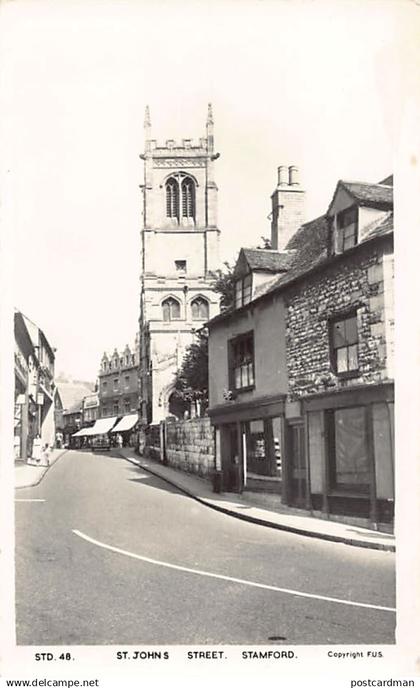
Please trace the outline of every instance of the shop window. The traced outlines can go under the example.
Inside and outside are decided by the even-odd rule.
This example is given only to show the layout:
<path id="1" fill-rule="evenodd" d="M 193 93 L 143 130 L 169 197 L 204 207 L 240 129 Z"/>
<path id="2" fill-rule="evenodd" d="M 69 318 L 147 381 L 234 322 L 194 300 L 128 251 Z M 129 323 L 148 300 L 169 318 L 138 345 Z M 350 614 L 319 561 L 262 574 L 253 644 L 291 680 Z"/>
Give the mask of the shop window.
<path id="1" fill-rule="evenodd" d="M 345 318 L 335 319 L 330 322 L 330 334 L 331 344 L 332 364 L 335 372 L 339 375 L 353 374 L 358 371 L 359 364 L 358 361 L 358 337 L 357 316 L 355 313 Z"/>
<path id="2" fill-rule="evenodd" d="M 338 213 L 336 221 L 336 252 L 341 253 L 352 247 L 358 243 L 358 210 L 357 206 L 353 206 Z"/>
<path id="3" fill-rule="evenodd" d="M 229 368 L 231 385 L 230 386 L 237 390 L 242 390 L 248 388 L 253 387 L 255 383 L 254 366 L 254 342 L 253 333 L 251 332 L 236 338 L 229 342 L 230 356 L 230 364 Z"/>
<path id="4" fill-rule="evenodd" d="M 365 407 L 353 407 L 326 412 L 326 419 L 329 454 L 330 485 L 332 489 L 362 493 L 369 493 L 370 474 L 367 444 L 367 429 Z"/>
<path id="5" fill-rule="evenodd" d="M 169 321 L 173 320 L 180 319 L 180 304 L 177 300 L 172 297 L 169 297 L 162 302 L 162 306 L 163 320 L 165 321 Z"/>
<path id="6" fill-rule="evenodd" d="M 281 421 L 278 416 L 277 418 L 259 419 L 248 421 L 243 423 L 243 430 L 245 434 L 246 446 L 246 463 L 248 473 L 253 474 L 281 478 L 281 457 L 280 453 L 281 439 Z"/>
<path id="7" fill-rule="evenodd" d="M 202 297 L 196 297 L 191 303 L 192 320 L 208 320 L 209 316 L 209 304 L 207 300 Z"/>
<path id="8" fill-rule="evenodd" d="M 238 308 L 249 303 L 251 301 L 252 291 L 252 274 L 250 273 L 242 279 L 236 281 L 235 286 L 235 307 Z"/>

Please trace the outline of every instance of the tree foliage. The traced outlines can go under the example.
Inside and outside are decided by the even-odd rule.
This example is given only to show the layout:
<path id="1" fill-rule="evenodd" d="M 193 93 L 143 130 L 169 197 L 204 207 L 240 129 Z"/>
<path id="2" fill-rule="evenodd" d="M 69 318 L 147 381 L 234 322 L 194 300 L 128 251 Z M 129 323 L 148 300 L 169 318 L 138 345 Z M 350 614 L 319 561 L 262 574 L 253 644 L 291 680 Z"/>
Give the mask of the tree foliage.
<path id="1" fill-rule="evenodd" d="M 187 347 L 180 369 L 177 372 L 175 378 L 175 392 L 176 396 L 186 402 L 201 401 L 205 407 L 208 402 L 208 331 L 204 329 L 196 333 L 196 341 Z"/>
<path id="2" fill-rule="evenodd" d="M 227 310 L 234 306 L 235 291 L 234 266 L 231 266 L 228 262 L 224 262 L 224 270 L 217 270 L 212 273 L 213 280 L 212 285 L 213 290 L 221 295 L 220 302 L 220 307 L 222 312 Z"/>

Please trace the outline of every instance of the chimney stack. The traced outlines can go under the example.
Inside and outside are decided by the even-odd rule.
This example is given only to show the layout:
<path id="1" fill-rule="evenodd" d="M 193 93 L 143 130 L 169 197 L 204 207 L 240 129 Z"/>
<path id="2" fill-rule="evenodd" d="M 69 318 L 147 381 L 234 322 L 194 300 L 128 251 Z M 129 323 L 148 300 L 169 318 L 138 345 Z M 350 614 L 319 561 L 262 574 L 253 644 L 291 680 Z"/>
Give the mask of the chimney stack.
<path id="1" fill-rule="evenodd" d="M 298 167 L 293 165 L 289 166 L 285 165 L 278 166 L 278 181 L 277 186 L 271 197 L 272 203 L 271 238 L 271 248 L 279 251 L 284 250 L 293 235 L 305 220 L 304 214 L 305 196 L 305 192 L 300 185 Z"/>

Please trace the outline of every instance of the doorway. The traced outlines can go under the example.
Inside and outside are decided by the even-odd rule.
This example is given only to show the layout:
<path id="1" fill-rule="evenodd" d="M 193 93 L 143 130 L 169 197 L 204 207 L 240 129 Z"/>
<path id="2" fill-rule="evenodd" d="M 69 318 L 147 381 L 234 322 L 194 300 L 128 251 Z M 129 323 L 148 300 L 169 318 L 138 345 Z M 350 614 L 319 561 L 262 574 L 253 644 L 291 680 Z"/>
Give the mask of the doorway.
<path id="1" fill-rule="evenodd" d="M 289 487 L 290 503 L 295 506 L 302 508 L 306 508 L 307 492 L 307 471 L 305 449 L 305 436 L 303 423 L 297 423 L 288 426 L 288 446 L 289 468 Z"/>

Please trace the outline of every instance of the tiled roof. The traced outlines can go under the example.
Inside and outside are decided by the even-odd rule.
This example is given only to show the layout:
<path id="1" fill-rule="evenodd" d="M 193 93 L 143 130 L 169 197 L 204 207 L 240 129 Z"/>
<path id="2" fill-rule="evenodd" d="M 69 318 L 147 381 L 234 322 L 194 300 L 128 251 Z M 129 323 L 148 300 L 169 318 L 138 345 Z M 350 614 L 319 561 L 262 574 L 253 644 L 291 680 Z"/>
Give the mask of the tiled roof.
<path id="1" fill-rule="evenodd" d="M 322 216 L 301 226 L 286 246 L 288 250 L 293 250 L 294 259 L 288 271 L 270 283 L 270 288 L 266 293 L 273 291 L 278 287 L 289 282 L 328 259 L 328 221 L 326 216 Z"/>
<path id="2" fill-rule="evenodd" d="M 291 258 L 286 252 L 281 253 L 274 250 L 268 249 L 244 248 L 242 250 L 251 270 L 258 270 L 276 273 L 287 269 L 290 264 Z"/>
<path id="3" fill-rule="evenodd" d="M 270 282 L 270 287 L 265 293 L 271 292 L 279 287 L 287 284 L 321 264 L 332 259 L 328 255 L 328 245 L 329 237 L 328 220 L 325 215 L 315 220 L 302 225 L 287 245 L 287 250 L 295 250 L 295 259 L 287 272 Z M 393 229 L 393 212 L 388 212 L 385 216 L 373 222 L 364 229 L 363 239 L 358 245 L 363 244 L 371 239 L 391 233 Z"/>
<path id="4" fill-rule="evenodd" d="M 353 197 L 360 205 L 371 206 L 375 207 L 379 206 L 383 207 L 384 206 L 391 208 L 393 204 L 393 188 L 388 185 L 341 181 L 340 182 L 343 186 Z"/>
<path id="5" fill-rule="evenodd" d="M 387 212 L 385 216 L 374 221 L 364 228 L 363 239 L 360 243 L 362 243 L 367 240 L 375 237 L 384 235 L 389 233 L 393 231 L 393 212 Z"/>

